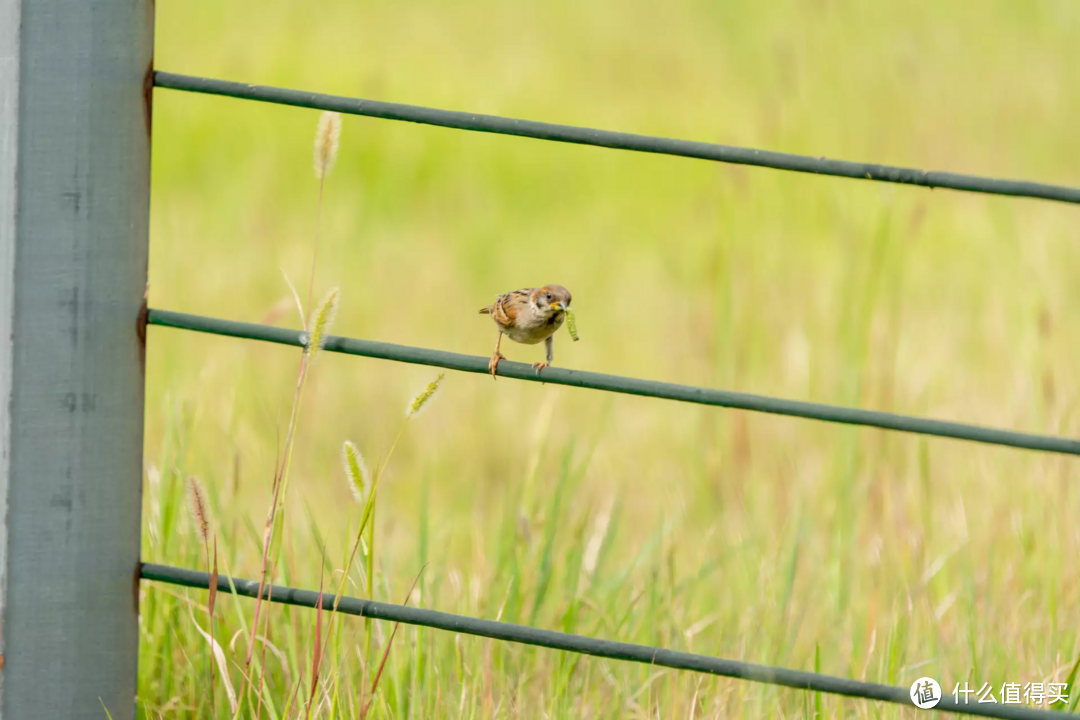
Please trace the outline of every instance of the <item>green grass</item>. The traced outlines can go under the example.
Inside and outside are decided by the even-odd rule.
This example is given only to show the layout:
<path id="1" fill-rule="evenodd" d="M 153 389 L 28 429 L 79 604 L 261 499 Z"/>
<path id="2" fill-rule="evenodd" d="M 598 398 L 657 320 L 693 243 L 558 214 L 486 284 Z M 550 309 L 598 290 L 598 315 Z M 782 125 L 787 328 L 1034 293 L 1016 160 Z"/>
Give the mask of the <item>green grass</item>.
<path id="1" fill-rule="evenodd" d="M 944 686 L 1074 678 L 1080 639 L 1076 470 L 1065 457 L 451 373 L 430 408 L 409 423 L 379 484 L 371 597 L 435 609 L 901 685 L 928 674 Z M 324 189 L 315 298 L 340 287 L 335 333 L 487 356 L 495 342 L 492 322 L 475 311 L 502 291 L 554 281 L 572 289 L 583 341 L 558 334 L 555 365 L 1075 436 L 1080 293 L 1075 207 L 873 184 L 345 117 L 339 157 Z M 164 70 L 403 102 L 850 159 L 1079 185 L 1080 66 L 1073 61 L 1080 9 L 1066 0 L 733 2 L 429 3 L 213 3 L 158 3 L 156 66 Z M 155 93 L 150 298 L 153 307 L 300 327 L 283 270 L 306 298 L 318 193 L 311 153 L 318 112 L 159 90 Z M 185 479 L 194 474 L 207 486 L 222 574 L 258 578 L 271 485 L 285 438 L 301 351 L 153 327 L 149 332 L 144 560 L 205 569 L 206 559 L 186 506 Z M 400 627 L 368 718 L 900 716 L 898 708 Z M 411 397 L 438 374 L 433 369 L 322 353 L 313 365 L 298 418 L 276 583 L 336 589 L 363 514 L 340 467 L 342 442 L 354 441 L 373 469 L 391 446 Z M 141 717 L 231 716 L 220 676 L 210 710 L 210 653 L 205 592 L 142 585 L 139 711 Z M 302 717 L 311 679 L 315 612 L 270 605 L 269 637 L 257 639 L 251 676 L 265 704 L 243 697 L 242 717 Z M 338 616 L 323 660 L 320 717 L 358 717 L 371 683 L 364 621 Z M 239 693 L 255 603 L 219 594 L 214 628 Z M 349 569 L 348 594 L 369 596 L 361 557 Z M 539 361 L 544 350 L 508 344 L 510 360 Z M 374 664 L 393 628 L 374 623 Z"/>

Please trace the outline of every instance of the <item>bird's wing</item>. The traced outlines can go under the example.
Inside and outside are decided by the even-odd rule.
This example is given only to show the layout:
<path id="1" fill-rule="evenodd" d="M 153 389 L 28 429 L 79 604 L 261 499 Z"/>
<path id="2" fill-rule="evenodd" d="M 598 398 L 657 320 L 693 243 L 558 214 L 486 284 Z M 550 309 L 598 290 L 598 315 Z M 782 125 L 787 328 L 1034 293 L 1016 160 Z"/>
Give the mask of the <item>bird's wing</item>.
<path id="1" fill-rule="evenodd" d="M 499 296 L 489 310 L 499 327 L 509 328 L 516 324 L 518 315 L 522 308 L 527 307 L 533 288 L 518 290 Z"/>

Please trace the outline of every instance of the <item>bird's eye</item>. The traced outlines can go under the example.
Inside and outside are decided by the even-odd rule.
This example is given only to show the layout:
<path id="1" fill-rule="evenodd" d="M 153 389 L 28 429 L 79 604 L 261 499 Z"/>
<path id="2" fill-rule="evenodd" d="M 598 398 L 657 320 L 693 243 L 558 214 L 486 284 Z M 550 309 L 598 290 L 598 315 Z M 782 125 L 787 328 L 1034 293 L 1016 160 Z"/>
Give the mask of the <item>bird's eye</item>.
<path id="1" fill-rule="evenodd" d="M 546 298 L 549 302 L 552 298 L 552 294 L 551 293 L 547 293 L 546 296 Z"/>

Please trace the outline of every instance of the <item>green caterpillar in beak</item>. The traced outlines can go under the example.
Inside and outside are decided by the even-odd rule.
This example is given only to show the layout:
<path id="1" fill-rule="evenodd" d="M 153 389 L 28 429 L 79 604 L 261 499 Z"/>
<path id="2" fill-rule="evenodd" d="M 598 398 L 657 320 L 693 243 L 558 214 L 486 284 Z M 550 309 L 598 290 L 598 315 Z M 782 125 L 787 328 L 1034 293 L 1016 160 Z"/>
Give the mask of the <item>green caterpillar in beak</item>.
<path id="1" fill-rule="evenodd" d="M 564 307 L 564 311 L 566 316 L 566 322 L 567 328 L 573 341 L 576 342 L 579 340 L 576 327 L 576 321 L 574 313 L 570 307 Z"/>

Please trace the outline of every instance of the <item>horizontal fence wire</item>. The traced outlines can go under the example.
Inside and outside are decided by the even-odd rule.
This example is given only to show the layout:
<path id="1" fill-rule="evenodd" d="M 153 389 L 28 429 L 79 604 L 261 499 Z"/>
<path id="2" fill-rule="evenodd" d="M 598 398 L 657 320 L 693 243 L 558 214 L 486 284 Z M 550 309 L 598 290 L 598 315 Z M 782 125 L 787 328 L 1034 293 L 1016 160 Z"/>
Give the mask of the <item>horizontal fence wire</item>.
<path id="1" fill-rule="evenodd" d="M 578 635 L 406 606 L 342 596 L 338 605 L 338 613 L 425 627 L 610 659 L 697 672 L 811 691 L 879 701 L 914 707 L 907 688 L 847 679 L 816 673 L 621 642 L 602 640 Z M 997 718 L 1044 720 L 1061 717 L 1059 713 L 1029 707 L 958 702 L 943 689 L 943 697 L 934 710 Z M 152 563 L 141 563 L 141 579 L 195 588 L 209 589 L 209 573 Z M 264 599 L 288 605 L 317 608 L 320 600 L 324 611 L 330 611 L 338 597 L 334 594 L 274 585 L 264 588 Z M 259 581 L 218 576 L 217 591 L 255 598 L 259 593 Z"/>
<path id="2" fill-rule="evenodd" d="M 556 367 L 546 367 L 539 375 L 530 364 L 503 360 L 497 366 L 497 375 L 523 380 L 731 408 L 838 423 L 881 428 L 889 430 L 1072 455 L 1080 455 L 1080 440 L 1012 431 L 954 422 L 914 417 L 886 412 L 844 407 L 611 375 Z M 331 352 L 440 367 L 465 372 L 488 374 L 488 358 L 436 350 L 337 336 L 327 336 L 324 349 Z M 219 335 L 303 347 L 304 341 L 301 331 L 162 310 L 152 309 L 148 313 L 148 324 Z"/>
<path id="3" fill-rule="evenodd" d="M 814 174 L 998 195 L 1036 198 L 1071 203 L 1080 203 L 1080 188 L 1032 182 L 847 161 L 708 143 L 588 128 L 317 93 L 156 71 L 153 78 L 157 87 L 386 119 L 404 121 L 463 130 L 485 132 L 561 142 L 676 156 Z"/>

